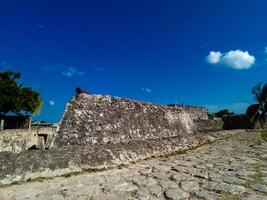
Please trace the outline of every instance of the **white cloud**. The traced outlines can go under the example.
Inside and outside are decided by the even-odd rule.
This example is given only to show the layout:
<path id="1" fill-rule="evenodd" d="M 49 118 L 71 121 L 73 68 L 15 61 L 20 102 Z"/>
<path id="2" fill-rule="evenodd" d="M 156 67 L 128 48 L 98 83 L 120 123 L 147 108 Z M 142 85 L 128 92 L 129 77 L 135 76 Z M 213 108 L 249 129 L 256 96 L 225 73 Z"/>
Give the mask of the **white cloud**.
<path id="1" fill-rule="evenodd" d="M 207 62 L 211 64 L 215 64 L 219 62 L 220 62 L 222 55 L 222 53 L 218 51 L 219 52 L 211 51 L 210 51 L 209 55 L 207 57 Z"/>
<path id="2" fill-rule="evenodd" d="M 149 88 L 141 88 L 142 91 L 149 93 L 151 93 L 153 91 Z"/>
<path id="3" fill-rule="evenodd" d="M 247 51 L 236 50 L 234 51 L 230 51 L 225 54 L 222 59 L 222 62 L 226 65 L 236 69 L 249 69 L 255 62 L 255 57 L 249 54 Z"/>
<path id="4" fill-rule="evenodd" d="M 207 57 L 207 62 L 211 64 L 222 64 L 228 67 L 230 67 L 236 69 L 248 69 L 252 67 L 256 60 L 254 56 L 249 54 L 248 51 L 235 50 L 231 50 L 231 51 L 224 53 L 219 52 L 211 51 Z"/>
<path id="5" fill-rule="evenodd" d="M 55 106 L 55 102 L 52 100 L 50 100 L 49 103 L 50 106 Z"/>
<path id="6" fill-rule="evenodd" d="M 85 75 L 84 74 L 84 72 L 78 71 L 75 69 L 71 67 L 69 68 L 65 71 L 62 72 L 62 75 L 68 77 L 72 77 L 76 75 L 81 76 Z"/>

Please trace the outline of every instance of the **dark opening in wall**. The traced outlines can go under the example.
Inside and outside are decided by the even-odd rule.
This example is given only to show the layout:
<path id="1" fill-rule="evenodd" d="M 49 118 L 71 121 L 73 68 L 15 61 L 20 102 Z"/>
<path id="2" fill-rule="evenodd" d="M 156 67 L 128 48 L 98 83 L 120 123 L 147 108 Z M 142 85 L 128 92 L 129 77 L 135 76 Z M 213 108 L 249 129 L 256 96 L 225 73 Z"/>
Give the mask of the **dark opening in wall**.
<path id="1" fill-rule="evenodd" d="M 12 115 L 8 116 L 0 116 L 0 121 L 3 121 L 3 129 L 28 129 L 30 128 L 31 118 L 30 116 L 18 115 Z"/>

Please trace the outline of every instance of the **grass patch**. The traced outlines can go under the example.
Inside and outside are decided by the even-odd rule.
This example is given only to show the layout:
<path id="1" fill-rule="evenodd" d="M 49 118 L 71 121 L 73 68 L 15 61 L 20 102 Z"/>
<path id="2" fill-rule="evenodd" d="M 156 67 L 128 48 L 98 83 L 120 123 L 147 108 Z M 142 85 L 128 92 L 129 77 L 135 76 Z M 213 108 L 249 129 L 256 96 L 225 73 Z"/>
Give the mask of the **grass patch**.
<path id="1" fill-rule="evenodd" d="M 257 141 L 256 139 L 256 144 L 259 145 L 261 145 L 263 141 L 261 140 L 263 139 L 258 139 Z"/>
<path id="2" fill-rule="evenodd" d="M 247 180 L 245 184 L 242 185 L 247 188 L 251 188 L 251 185 L 258 183 L 262 183 L 263 182 L 262 177 L 263 179 L 263 174 L 260 168 L 260 165 L 256 165 L 254 168 L 254 170 L 255 174 L 254 174 L 249 177 L 253 179 L 251 180 Z"/>
<path id="3" fill-rule="evenodd" d="M 262 140 L 267 141 L 267 131 L 263 131 L 262 133 L 261 131 L 261 138 Z"/>
<path id="4" fill-rule="evenodd" d="M 239 184 L 242 186 L 246 188 L 251 188 L 252 181 L 247 180 L 244 184 Z"/>
<path id="5" fill-rule="evenodd" d="M 257 167 L 256 165 L 254 169 L 255 173 L 255 174 L 250 177 L 253 178 L 253 179 L 255 183 L 262 182 L 263 180 L 262 181 L 263 174 L 261 170 L 259 165 L 257 165 Z"/>
<path id="6" fill-rule="evenodd" d="M 225 200 L 241 200 L 241 199 L 240 195 L 228 194 L 227 192 L 226 194 L 222 194 L 222 198 L 220 199 Z"/>

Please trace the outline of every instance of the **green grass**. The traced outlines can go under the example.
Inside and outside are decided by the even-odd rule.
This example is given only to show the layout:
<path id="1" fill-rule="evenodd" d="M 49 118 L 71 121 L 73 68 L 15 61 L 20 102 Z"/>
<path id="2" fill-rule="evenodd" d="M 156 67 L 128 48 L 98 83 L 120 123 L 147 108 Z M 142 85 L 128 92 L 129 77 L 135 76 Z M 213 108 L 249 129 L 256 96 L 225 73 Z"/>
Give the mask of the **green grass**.
<path id="1" fill-rule="evenodd" d="M 260 183 L 264 180 L 262 180 L 263 174 L 261 170 L 259 165 L 256 165 L 254 168 L 254 172 L 256 173 L 252 175 L 249 177 L 253 179 L 251 180 L 247 180 L 245 184 L 243 184 L 244 187 L 249 188 L 250 188 L 252 184 Z"/>
<path id="2" fill-rule="evenodd" d="M 240 195 L 229 194 L 225 193 L 227 194 L 222 194 L 222 200 L 241 200 L 241 199 Z"/>
<path id="3" fill-rule="evenodd" d="M 262 140 L 267 141 L 267 131 L 263 131 L 262 133 L 261 131 L 261 138 Z"/>
<path id="4" fill-rule="evenodd" d="M 257 141 L 256 139 L 256 144 L 259 145 L 261 145 L 263 141 L 261 140 L 263 139 L 258 139 Z"/>
<path id="5" fill-rule="evenodd" d="M 251 188 L 251 183 L 253 182 L 248 180 L 243 184 L 239 184 L 242 186 L 246 188 Z"/>
<path id="6" fill-rule="evenodd" d="M 259 165 L 257 165 L 257 167 L 256 165 L 254 169 L 255 173 L 255 174 L 250 177 L 253 178 L 256 183 L 264 181 L 262 180 L 263 174 L 261 170 Z"/>

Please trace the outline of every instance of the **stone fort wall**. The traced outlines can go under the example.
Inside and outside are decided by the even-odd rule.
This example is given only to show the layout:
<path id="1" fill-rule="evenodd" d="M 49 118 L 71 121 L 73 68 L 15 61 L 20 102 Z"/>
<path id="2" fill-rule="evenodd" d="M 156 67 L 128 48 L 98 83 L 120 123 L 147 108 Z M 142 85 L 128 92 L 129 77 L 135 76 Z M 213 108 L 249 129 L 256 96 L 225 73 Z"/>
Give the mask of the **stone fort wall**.
<path id="1" fill-rule="evenodd" d="M 38 146 L 38 140 L 39 136 L 45 135 L 46 141 L 46 148 L 48 148 L 50 144 L 54 134 L 56 131 L 56 127 L 31 127 L 31 129 L 11 129 L 1 130 L 0 133 L 0 153 L 3 152 L 22 153 L 20 152 L 26 151 L 31 148 L 34 147 Z"/>
<path id="2" fill-rule="evenodd" d="M 95 95 L 81 94 L 77 97 L 75 97 L 68 103 L 59 127 L 59 129 L 52 143 L 52 147 L 60 147 L 68 145 L 87 145 L 113 143 L 126 143 L 135 140 L 147 140 L 174 137 L 180 137 L 197 132 L 206 131 L 214 131 L 222 129 L 222 122 L 213 121 L 208 119 L 206 109 L 202 107 L 178 106 L 168 106 L 141 102 L 133 100 L 101 95 Z"/>
<path id="3" fill-rule="evenodd" d="M 82 94 L 75 98 L 68 103 L 59 127 L 52 142 L 51 148 L 47 150 L 38 150 L 24 151 L 18 154 L 10 152 L 0 152 L 0 186 L 5 185 L 42 178 L 48 178 L 76 173 L 87 172 L 91 170 L 102 170 L 132 163 L 141 160 L 157 156 L 164 156 L 175 153 L 180 153 L 185 151 L 238 133 L 237 131 L 217 131 L 223 128 L 222 121 L 211 120 L 207 118 L 207 114 L 205 109 L 200 107 L 191 107 L 183 106 L 177 107 L 158 105 L 115 97 L 99 95 L 92 95 Z"/>

